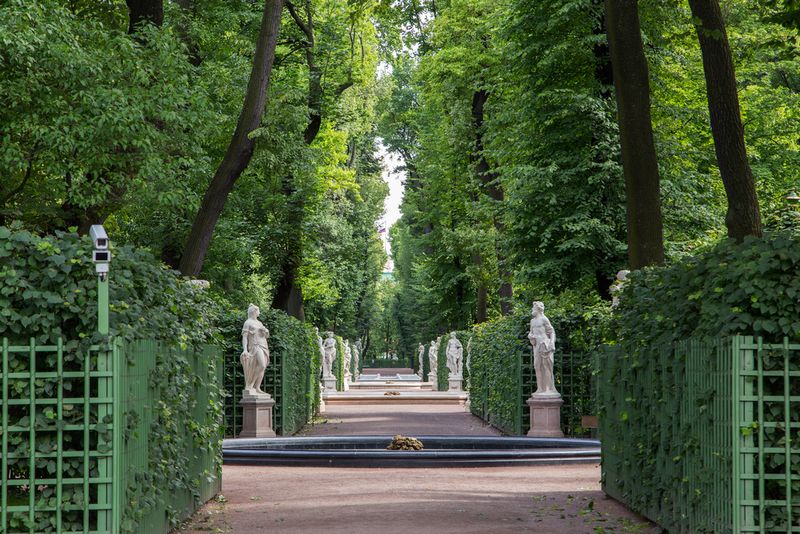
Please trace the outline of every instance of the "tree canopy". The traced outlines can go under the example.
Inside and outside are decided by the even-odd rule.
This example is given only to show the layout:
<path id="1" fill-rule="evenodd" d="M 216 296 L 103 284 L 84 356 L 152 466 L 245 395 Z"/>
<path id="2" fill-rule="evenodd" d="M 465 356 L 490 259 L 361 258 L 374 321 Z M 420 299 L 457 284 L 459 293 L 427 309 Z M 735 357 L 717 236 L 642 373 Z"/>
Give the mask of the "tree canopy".
<path id="1" fill-rule="evenodd" d="M 632 196 L 628 171 L 637 175 L 626 155 L 626 131 L 634 142 L 649 122 L 655 147 L 647 167 L 657 175 L 664 258 L 668 264 L 729 234 L 738 238 L 786 223 L 786 194 L 798 188 L 796 170 L 800 161 L 800 21 L 796 2 L 776 0 L 709 2 L 634 0 L 268 0 L 91 1 L 77 0 L 9 0 L 0 7 L 0 222 L 46 235 L 103 222 L 117 243 L 149 249 L 167 265 L 212 281 L 212 293 L 230 306 L 271 305 L 306 321 L 364 341 L 369 350 L 411 355 L 418 342 L 514 311 L 534 298 L 593 304 L 608 300 L 615 272 L 630 266 L 628 253 L 640 233 L 626 214 L 635 206 L 648 223 L 654 211 Z M 395 268 L 390 280 L 381 277 L 387 258 L 377 228 L 388 192 L 378 144 L 401 157 L 405 181 L 402 219 L 389 231 Z M 613 46 L 614 8 L 641 23 L 638 98 Z M 202 234 L 211 240 L 197 263 L 195 223 L 203 217 L 204 196 L 218 202 L 218 219 Z M 621 125 L 627 93 L 651 111 L 634 130 Z M 224 196 L 208 185 L 231 158 L 239 171 Z M 255 74 L 268 76 L 263 101 L 246 98 Z M 259 52 L 269 22 L 273 59 Z M 228 152 L 237 143 L 250 148 L 246 158 Z M 712 91 L 722 79 L 726 91 Z"/>

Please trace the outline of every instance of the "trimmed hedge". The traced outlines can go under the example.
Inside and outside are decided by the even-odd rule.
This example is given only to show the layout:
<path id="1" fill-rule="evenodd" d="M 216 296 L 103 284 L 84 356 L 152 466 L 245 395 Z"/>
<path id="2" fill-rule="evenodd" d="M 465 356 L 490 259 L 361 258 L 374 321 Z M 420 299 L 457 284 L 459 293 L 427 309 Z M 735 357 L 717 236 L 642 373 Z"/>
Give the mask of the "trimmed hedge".
<path id="1" fill-rule="evenodd" d="M 525 393 L 532 391 L 532 383 L 524 384 L 522 373 L 523 362 L 530 359 L 530 349 L 527 345 L 527 319 L 518 314 L 475 326 L 472 332 L 469 390 L 471 412 L 507 434 L 518 435 L 523 434 L 523 406 Z"/>
<path id="2" fill-rule="evenodd" d="M 800 239 L 795 231 L 785 230 L 766 234 L 762 239 L 748 238 L 739 244 L 726 240 L 666 267 L 645 269 L 631 274 L 614 315 L 614 324 L 619 336 L 612 352 L 616 365 L 605 365 L 612 373 L 600 382 L 601 398 L 608 400 L 601 408 L 601 418 L 606 413 L 615 418 L 601 423 L 604 429 L 615 428 L 636 414 L 644 413 L 637 421 L 631 420 L 624 440 L 608 436 L 607 440 L 614 445 L 614 457 L 624 459 L 633 468 L 616 473 L 613 488 L 635 488 L 619 496 L 632 508 L 662 522 L 662 526 L 670 528 L 675 517 L 659 509 L 660 503 L 689 482 L 677 475 L 696 442 L 690 428 L 678 410 L 662 410 L 656 420 L 640 407 L 669 405 L 681 396 L 681 389 L 674 384 L 684 382 L 686 362 L 683 354 L 668 352 L 682 340 L 691 339 L 710 346 L 718 340 L 736 334 L 762 336 L 766 342 L 782 342 L 783 338 L 797 339 L 800 335 Z M 764 395 L 783 396 L 783 377 L 764 377 Z M 784 447 L 784 432 L 766 431 L 763 447 Z M 783 458 L 768 453 L 765 458 L 765 468 L 770 472 L 781 472 Z M 706 374 L 718 372 L 714 358 L 708 358 Z M 713 402 L 716 392 L 708 388 L 702 407 Z M 800 491 L 800 483 L 793 481 L 794 490 Z M 662 464 L 672 466 L 671 470 L 659 469 Z M 641 479 L 645 471 L 653 476 Z"/>
<path id="3" fill-rule="evenodd" d="M 70 340 L 69 351 L 84 339 L 87 344 L 97 340 L 97 281 L 92 256 L 93 244 L 89 237 L 59 232 L 54 235 L 40 236 L 13 225 L 0 228 L 0 337 L 8 337 L 11 341 L 27 343 L 30 336 L 40 343 L 53 343 L 59 336 Z M 110 336 L 127 340 L 147 338 L 168 340 L 186 348 L 216 341 L 219 308 L 204 290 L 197 289 L 155 259 L 148 251 L 128 246 L 116 246 L 112 241 L 112 260 L 109 281 L 110 313 Z"/>
<path id="4" fill-rule="evenodd" d="M 614 314 L 614 328 L 617 333 L 617 341 L 629 354 L 651 345 L 669 345 L 682 339 L 727 336 L 739 333 L 763 337 L 767 340 L 780 341 L 784 335 L 796 340 L 800 335 L 800 235 L 790 231 L 777 231 L 758 239 L 749 236 L 740 244 L 727 240 L 664 268 L 650 268 L 631 273 Z"/>

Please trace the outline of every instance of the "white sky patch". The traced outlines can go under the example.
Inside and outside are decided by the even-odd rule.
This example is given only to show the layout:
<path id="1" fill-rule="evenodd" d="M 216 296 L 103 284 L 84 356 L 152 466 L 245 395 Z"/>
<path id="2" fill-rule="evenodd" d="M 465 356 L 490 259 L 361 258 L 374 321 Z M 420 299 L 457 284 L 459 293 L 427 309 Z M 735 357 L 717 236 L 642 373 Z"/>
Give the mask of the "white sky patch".
<path id="1" fill-rule="evenodd" d="M 402 202 L 405 184 L 406 172 L 398 169 L 404 165 L 403 158 L 394 153 L 390 153 L 379 138 L 376 144 L 376 151 L 383 164 L 383 180 L 388 183 L 390 191 L 384 203 L 384 215 L 378 222 L 379 229 L 383 228 L 386 231 L 380 234 L 387 252 L 391 254 L 389 239 L 389 230 L 401 217 L 400 206 Z M 393 262 L 390 257 L 385 269 L 388 273 L 394 270 Z"/>

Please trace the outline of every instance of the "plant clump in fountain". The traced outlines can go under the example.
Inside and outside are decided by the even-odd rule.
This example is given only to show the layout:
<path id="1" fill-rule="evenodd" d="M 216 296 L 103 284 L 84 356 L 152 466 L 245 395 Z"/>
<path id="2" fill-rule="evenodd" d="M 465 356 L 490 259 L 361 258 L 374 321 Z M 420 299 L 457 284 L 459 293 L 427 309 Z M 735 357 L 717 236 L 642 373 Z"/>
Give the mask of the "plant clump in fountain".
<path id="1" fill-rule="evenodd" d="M 424 449 L 423 443 L 419 440 L 413 437 L 408 437 L 400 435 L 395 435 L 391 443 L 387 446 L 387 450 L 417 451 Z"/>

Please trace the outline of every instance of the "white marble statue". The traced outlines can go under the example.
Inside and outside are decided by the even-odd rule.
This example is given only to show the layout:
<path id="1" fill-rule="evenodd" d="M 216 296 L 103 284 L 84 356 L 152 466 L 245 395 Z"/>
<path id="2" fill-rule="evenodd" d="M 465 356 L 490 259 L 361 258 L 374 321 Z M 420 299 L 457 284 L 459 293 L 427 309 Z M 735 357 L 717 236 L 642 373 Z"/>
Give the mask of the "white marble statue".
<path id="1" fill-rule="evenodd" d="M 420 342 L 418 349 L 418 374 L 422 380 L 423 376 L 424 363 L 425 346 Z"/>
<path id="2" fill-rule="evenodd" d="M 630 272 L 629 270 L 620 270 L 616 275 L 616 279 L 614 284 L 610 287 L 610 291 L 612 295 L 612 307 L 617 307 L 619 304 L 619 294 L 623 287 L 625 283 Z"/>
<path id="3" fill-rule="evenodd" d="M 448 370 L 451 377 L 462 376 L 463 368 L 463 351 L 464 351 L 462 343 L 457 339 L 456 332 L 451 332 L 446 349 L 447 363 Z"/>
<path id="4" fill-rule="evenodd" d="M 554 385 L 554 356 L 556 337 L 554 330 L 549 320 L 544 314 L 544 303 L 537 301 L 532 304 L 530 327 L 528 338 L 533 348 L 534 356 L 534 366 L 537 385 L 537 389 L 533 396 L 560 396 Z"/>
<path id="5" fill-rule="evenodd" d="M 323 346 L 323 340 L 319 332 L 319 328 L 315 326 L 315 333 L 320 353 L 320 369 L 324 375 L 324 370 L 325 352 Z"/>
<path id="6" fill-rule="evenodd" d="M 362 350 L 362 343 L 360 339 L 354 344 L 353 351 L 354 375 L 357 379 L 360 375 L 360 357 Z"/>
<path id="7" fill-rule="evenodd" d="M 323 378 L 333 378 L 332 367 L 333 363 L 336 359 L 336 340 L 333 332 L 328 332 L 323 344 Z"/>
<path id="8" fill-rule="evenodd" d="M 270 362 L 270 356 L 268 344 L 270 333 L 264 324 L 258 320 L 260 309 L 251 303 L 247 311 L 248 319 L 244 322 L 242 330 L 242 343 L 243 351 L 240 356 L 240 361 L 242 365 L 244 374 L 244 388 L 242 393 L 243 397 L 270 396 L 261 389 L 265 372 Z"/>
<path id="9" fill-rule="evenodd" d="M 438 370 L 438 349 L 439 343 L 438 338 L 430 343 L 429 353 L 429 368 L 428 381 L 432 382 L 436 381 Z"/>
<path id="10" fill-rule="evenodd" d="M 345 380 L 349 382 L 352 376 L 351 370 L 352 356 L 352 351 L 349 340 L 344 340 L 344 354 L 345 376 Z"/>

